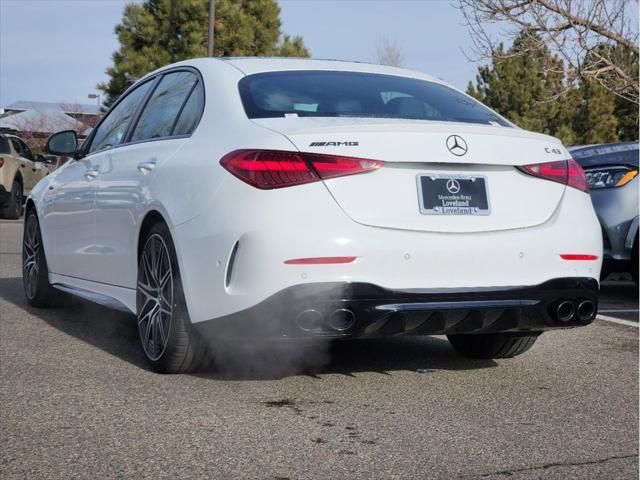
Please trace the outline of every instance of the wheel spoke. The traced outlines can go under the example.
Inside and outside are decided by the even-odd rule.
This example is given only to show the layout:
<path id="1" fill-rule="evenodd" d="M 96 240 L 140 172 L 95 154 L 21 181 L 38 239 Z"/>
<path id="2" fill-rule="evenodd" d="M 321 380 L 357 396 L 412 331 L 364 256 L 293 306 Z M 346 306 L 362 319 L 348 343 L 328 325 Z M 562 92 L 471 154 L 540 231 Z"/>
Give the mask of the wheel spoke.
<path id="1" fill-rule="evenodd" d="M 146 279 L 151 288 L 156 288 L 157 284 L 151 264 L 148 253 L 145 251 L 142 258 L 143 264 L 143 268 Z"/>
<path id="2" fill-rule="evenodd" d="M 149 301 L 145 303 L 140 312 L 139 317 L 138 323 L 140 324 L 146 321 L 151 321 L 155 310 L 157 308 L 157 304 L 153 300 L 149 300 Z M 151 308 L 146 308 L 149 307 Z"/>
<path id="3" fill-rule="evenodd" d="M 151 338 L 153 323 L 153 315 L 150 315 L 146 325 L 144 338 L 147 345 L 149 344 Z M 151 310 L 150 314 L 153 312 Z"/>
<path id="4" fill-rule="evenodd" d="M 165 333 L 164 332 L 164 326 L 162 323 L 162 316 L 158 310 L 158 314 L 156 322 L 156 327 L 158 331 L 158 339 L 160 343 L 161 348 L 165 348 L 164 347 L 167 342 L 167 337 Z"/>
<path id="5" fill-rule="evenodd" d="M 138 281 L 138 290 L 143 296 L 144 294 L 145 299 L 155 299 L 155 295 L 156 289 L 155 289 L 151 286 L 141 281 Z"/>
<path id="6" fill-rule="evenodd" d="M 158 287 L 161 291 L 164 290 L 170 280 L 171 280 L 172 276 L 171 271 L 172 270 L 168 269 L 159 277 Z"/>

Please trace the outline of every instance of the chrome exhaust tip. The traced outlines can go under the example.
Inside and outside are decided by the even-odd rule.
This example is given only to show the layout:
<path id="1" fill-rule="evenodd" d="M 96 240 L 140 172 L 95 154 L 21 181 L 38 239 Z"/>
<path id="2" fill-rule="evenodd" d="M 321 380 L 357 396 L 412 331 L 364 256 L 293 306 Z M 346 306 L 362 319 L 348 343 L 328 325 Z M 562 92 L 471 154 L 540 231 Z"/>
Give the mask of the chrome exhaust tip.
<path id="1" fill-rule="evenodd" d="M 559 321 L 566 322 L 570 321 L 573 317 L 575 312 L 574 307 L 572 303 L 568 301 L 563 301 L 559 303 L 559 304 L 556 310 L 556 316 Z"/>
<path id="2" fill-rule="evenodd" d="M 318 311 L 314 309 L 308 309 L 303 311 L 296 317 L 295 322 L 298 327 L 302 330 L 308 332 L 317 330 L 321 328 L 324 319 L 322 314 Z"/>
<path id="3" fill-rule="evenodd" d="M 578 305 L 577 310 L 577 314 L 578 318 L 582 321 L 587 321 L 592 319 L 595 315 L 596 311 L 594 303 L 589 300 L 582 300 Z"/>
<path id="4" fill-rule="evenodd" d="M 346 309 L 337 309 L 328 317 L 327 324 L 332 330 L 340 332 L 348 330 L 354 326 L 356 322 L 356 318 L 354 313 L 350 310 Z"/>

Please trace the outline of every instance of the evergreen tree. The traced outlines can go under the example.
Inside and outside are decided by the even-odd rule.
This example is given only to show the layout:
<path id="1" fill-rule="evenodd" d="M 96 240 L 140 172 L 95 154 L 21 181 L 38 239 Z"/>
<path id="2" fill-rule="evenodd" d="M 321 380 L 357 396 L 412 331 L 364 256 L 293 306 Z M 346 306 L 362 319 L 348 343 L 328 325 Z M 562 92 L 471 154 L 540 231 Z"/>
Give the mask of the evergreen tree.
<path id="1" fill-rule="evenodd" d="M 114 28 L 121 46 L 113 55 L 113 66 L 106 69 L 110 80 L 97 86 L 108 95 L 104 105 L 110 105 L 137 79 L 149 72 L 167 64 L 190 58 L 207 56 L 209 4 L 208 0 L 146 0 L 141 4 L 128 4 L 125 8 L 122 21 Z M 292 38 L 286 35 L 279 41 L 281 35 L 280 10 L 275 0 L 216 0 L 214 56 L 289 56 L 308 57 L 310 52 L 305 48 L 302 38 L 297 36 Z"/>
<path id="2" fill-rule="evenodd" d="M 619 141 L 618 133 L 618 120 L 614 114 L 615 106 L 615 99 L 614 95 L 595 82 L 582 82 L 579 89 L 580 95 L 580 104 L 576 112 L 574 128 L 579 134 L 578 143 L 584 144 L 607 143 L 611 143 Z"/>
<path id="3" fill-rule="evenodd" d="M 490 66 L 480 66 L 475 85 L 469 81 L 467 92 L 521 127 L 533 131 L 550 134 L 559 138 L 567 145 L 571 145 L 638 140 L 638 108 L 636 104 L 610 93 L 595 81 L 588 83 L 584 81 L 577 85 L 568 85 L 561 60 L 546 50 L 530 49 L 528 43 L 530 36 L 521 34 L 507 51 L 500 45 Z M 637 75 L 638 69 L 636 60 L 635 71 Z"/>
<path id="4" fill-rule="evenodd" d="M 639 114 L 638 105 L 620 97 L 616 97 L 615 104 L 614 113 L 618 121 L 618 135 L 621 141 L 627 141 L 638 140 L 639 128 Z"/>
<path id="5" fill-rule="evenodd" d="M 545 49 L 530 49 L 531 36 L 523 33 L 515 39 L 513 45 L 505 53 L 504 46 L 500 45 L 490 66 L 480 67 L 475 87 L 470 81 L 467 92 L 521 127 L 525 129 L 557 136 L 567 143 L 574 141 L 575 133 L 572 127 L 571 108 L 575 101 L 573 93 L 564 83 L 563 62 Z"/>

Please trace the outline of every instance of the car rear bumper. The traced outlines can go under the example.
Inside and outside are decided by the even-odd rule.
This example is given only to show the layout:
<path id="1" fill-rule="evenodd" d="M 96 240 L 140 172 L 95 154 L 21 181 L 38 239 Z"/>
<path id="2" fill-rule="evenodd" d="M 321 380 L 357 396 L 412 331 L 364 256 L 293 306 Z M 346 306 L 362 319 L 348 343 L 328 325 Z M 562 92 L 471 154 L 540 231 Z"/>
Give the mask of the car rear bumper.
<path id="1" fill-rule="evenodd" d="M 519 334 L 534 333 L 552 329 L 575 327 L 590 324 L 596 316 L 598 296 L 598 282 L 592 278 L 556 278 L 536 286 L 458 290 L 391 290 L 364 283 L 332 283 L 302 284 L 284 289 L 251 308 L 219 318 L 194 324 L 194 328 L 209 338 L 235 338 L 258 337 L 262 338 L 365 337 L 377 337 L 403 334 L 426 335 L 495 333 L 500 332 Z M 558 309 L 562 304 L 566 315 L 570 309 L 565 302 L 576 312 L 568 318 L 559 318 Z"/>

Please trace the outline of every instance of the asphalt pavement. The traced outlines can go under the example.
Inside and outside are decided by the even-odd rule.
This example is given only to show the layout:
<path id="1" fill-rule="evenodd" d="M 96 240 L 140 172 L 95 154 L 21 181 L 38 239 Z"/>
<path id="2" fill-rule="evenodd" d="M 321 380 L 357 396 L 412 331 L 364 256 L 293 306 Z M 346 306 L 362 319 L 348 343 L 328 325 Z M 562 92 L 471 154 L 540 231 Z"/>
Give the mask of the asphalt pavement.
<path id="1" fill-rule="evenodd" d="M 162 376 L 149 371 L 139 347 L 134 317 L 83 302 L 64 308 L 45 310 L 28 307 L 22 292 L 20 265 L 21 222 L 0 221 L 0 478 L 105 478 L 419 479 L 634 479 L 638 478 L 638 290 L 632 282 L 615 280 L 602 284 L 601 317 L 588 327 L 545 333 L 530 351 L 518 358 L 494 361 L 469 360 L 458 355 L 443 337 L 407 338 L 347 342 L 329 345 L 298 345 L 268 349 L 258 346 L 225 353 L 224 368 L 191 375 Z"/>

